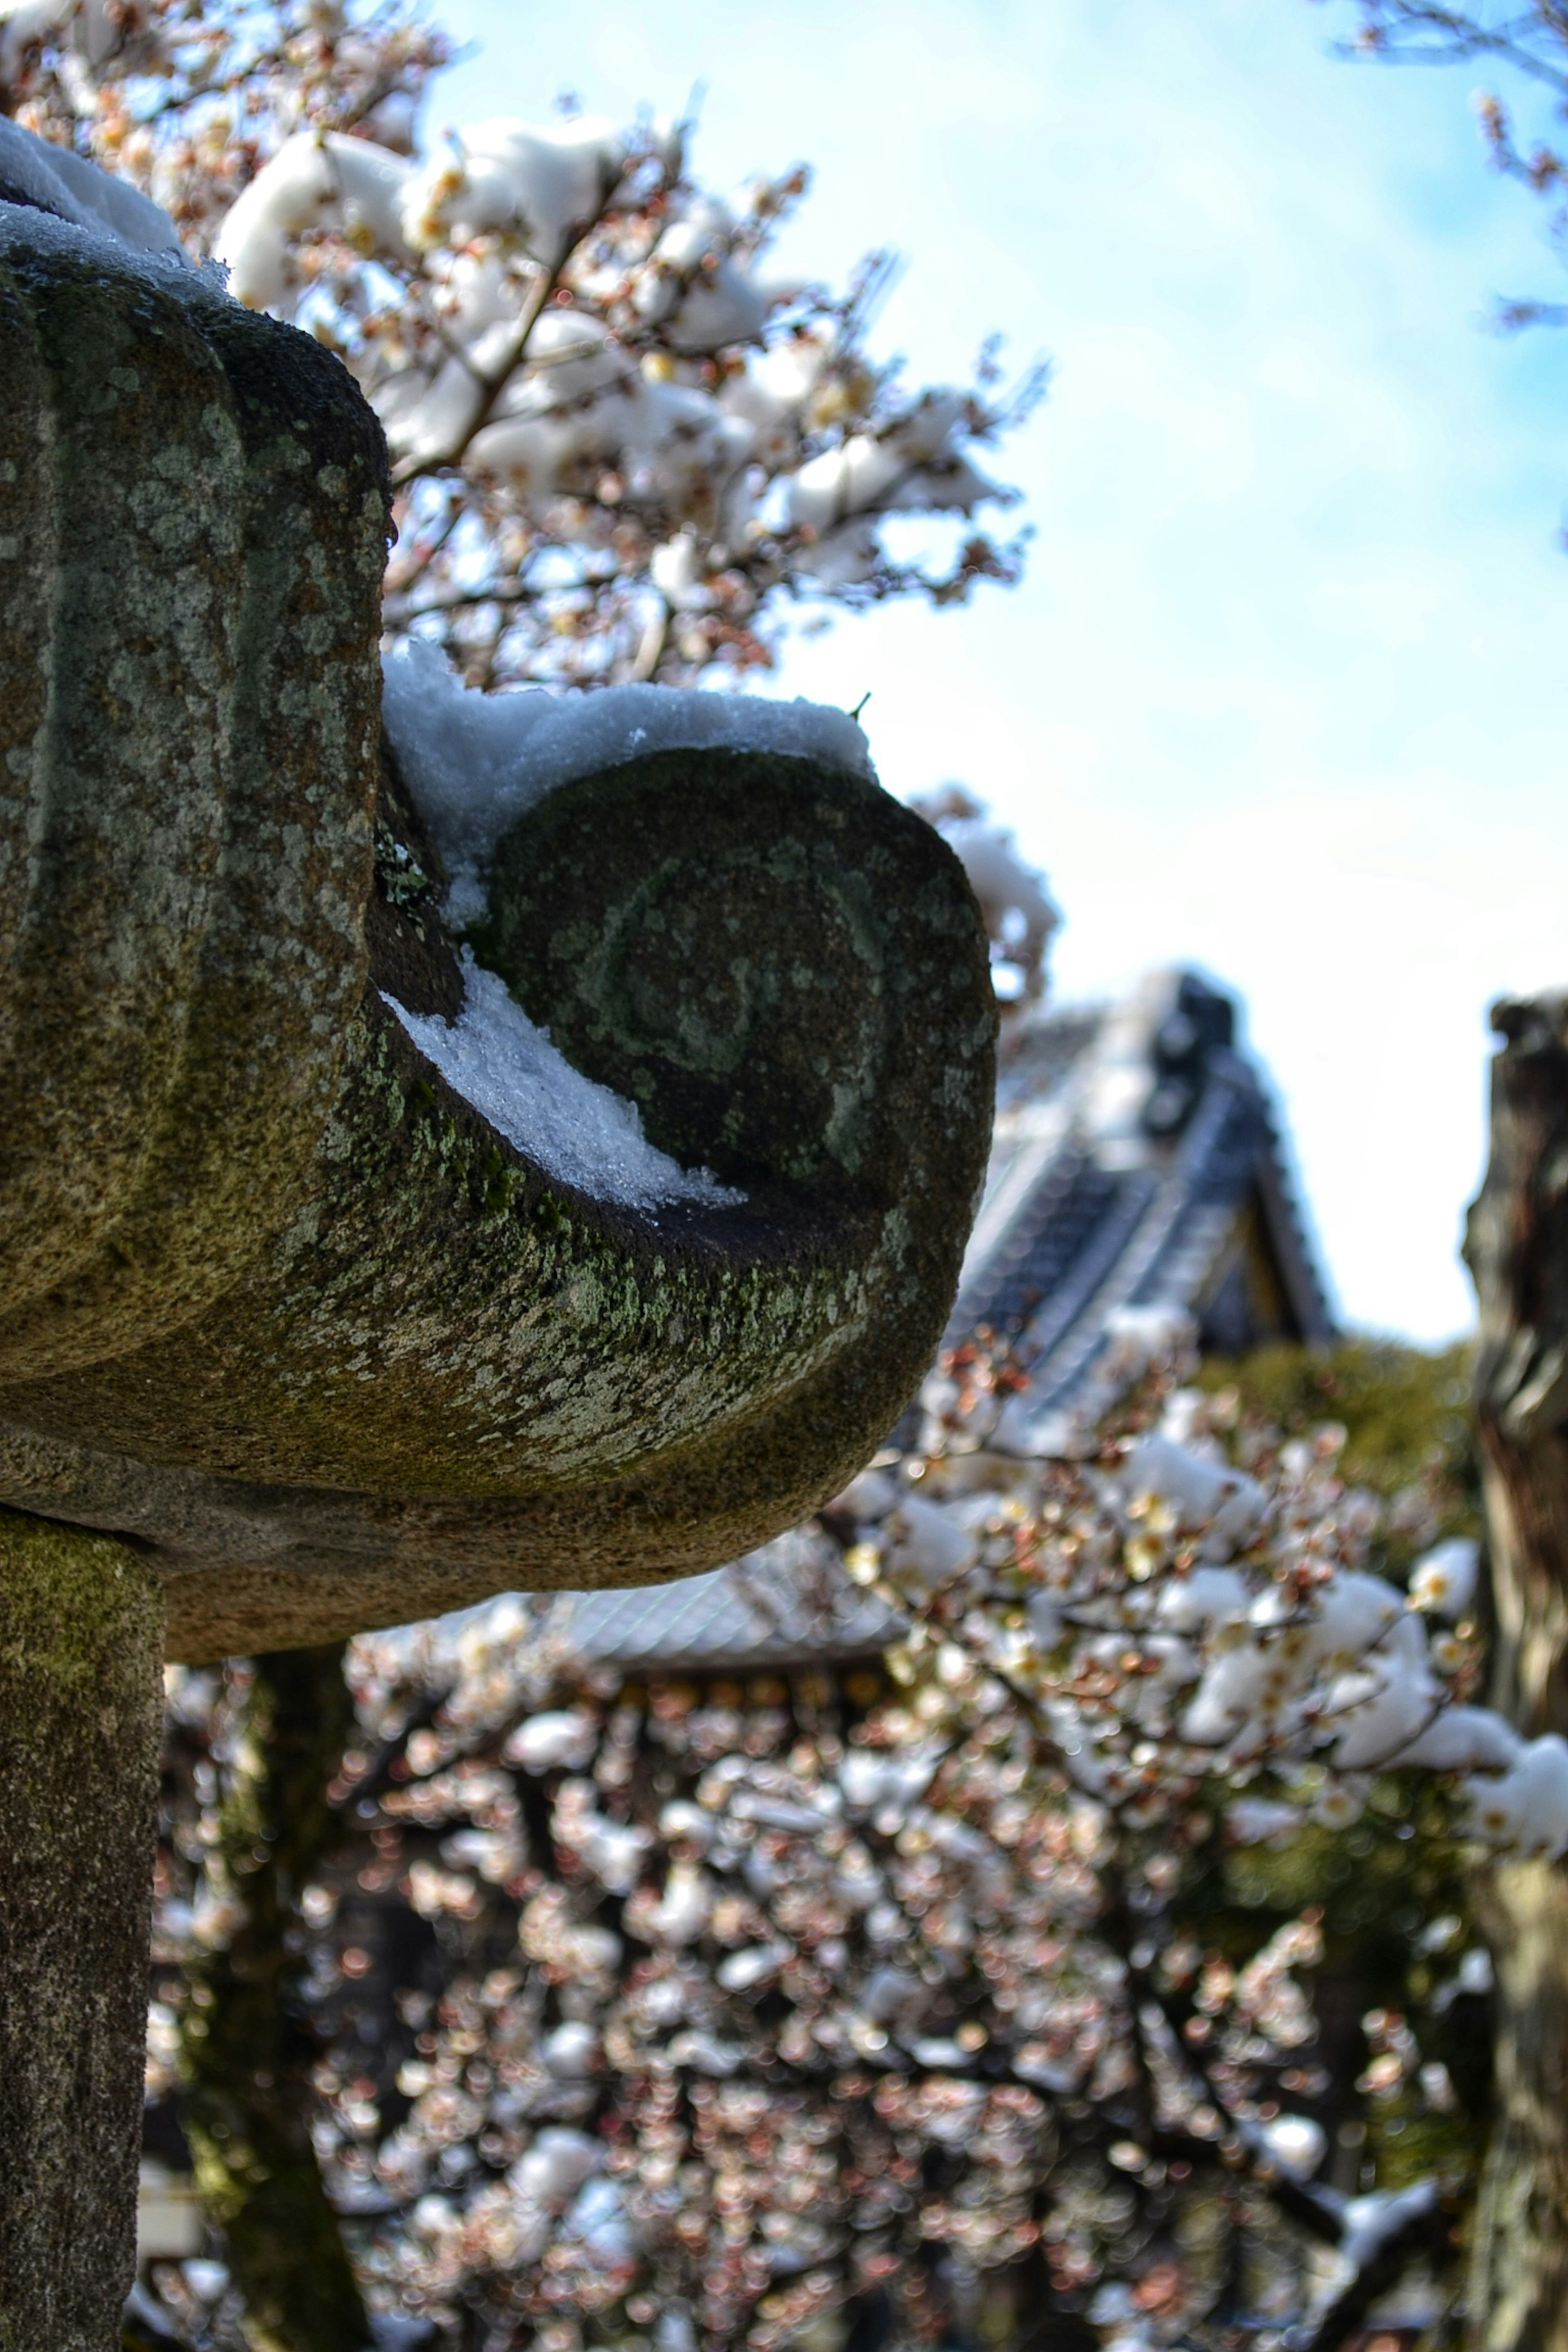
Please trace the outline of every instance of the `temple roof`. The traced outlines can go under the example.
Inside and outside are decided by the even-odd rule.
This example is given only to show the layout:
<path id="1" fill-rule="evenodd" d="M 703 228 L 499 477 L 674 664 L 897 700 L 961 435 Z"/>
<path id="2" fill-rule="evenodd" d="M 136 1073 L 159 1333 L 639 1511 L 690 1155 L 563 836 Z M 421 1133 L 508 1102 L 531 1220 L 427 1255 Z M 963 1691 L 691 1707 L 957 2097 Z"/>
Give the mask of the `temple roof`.
<path id="1" fill-rule="evenodd" d="M 1049 1454 L 1076 1405 L 1083 1407 L 1108 1335 L 1130 1316 L 1175 1313 L 1192 1318 L 1204 1353 L 1232 1356 L 1276 1339 L 1325 1343 L 1333 1337 L 1333 1315 L 1299 1213 L 1277 1116 L 1260 1067 L 1237 1045 L 1234 1001 L 1194 972 L 1152 973 L 1119 1003 L 1031 1011 L 1003 1039 L 992 1155 L 945 1345 L 985 1328 L 1010 1343 L 1030 1373 L 1030 1386 L 1010 1409 L 1009 1449 Z M 665 1586 L 560 1597 L 566 1641 L 584 1664 L 657 1672 L 761 1671 L 875 1655 L 897 1629 L 883 1606 L 846 1580 L 834 1545 L 806 1527 L 711 1573 Z"/>
<path id="2" fill-rule="evenodd" d="M 1116 1314 L 1167 1308 L 1193 1318 L 1205 1353 L 1237 1354 L 1276 1339 L 1324 1342 L 1332 1336 L 1332 1315 L 1294 1203 L 1291 1181 L 1269 1095 L 1258 1066 L 1236 1047 L 1233 1000 L 1194 973 L 1152 973 L 1125 1000 L 1106 1009 L 1041 1012 L 1004 1042 L 990 1166 L 946 1339 L 949 1346 L 983 1326 L 1013 1339 L 1031 1374 L 1027 1423 L 1043 1436 L 1080 1389 Z"/>

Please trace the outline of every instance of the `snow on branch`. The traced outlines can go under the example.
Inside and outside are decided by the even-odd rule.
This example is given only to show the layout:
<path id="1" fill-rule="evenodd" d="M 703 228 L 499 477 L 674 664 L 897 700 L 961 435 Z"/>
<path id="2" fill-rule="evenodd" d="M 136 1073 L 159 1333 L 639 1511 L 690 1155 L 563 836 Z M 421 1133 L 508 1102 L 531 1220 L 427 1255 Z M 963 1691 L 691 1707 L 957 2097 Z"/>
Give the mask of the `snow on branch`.
<path id="1" fill-rule="evenodd" d="M 1114 2352 L 1222 2340 L 1244 2264 L 1269 2340 L 1331 2352 L 1412 2267 L 1444 2258 L 1456 2183 L 1441 2168 L 1345 2192 L 1330 2181 L 1332 2104 L 1312 1999 L 1326 1929 L 1312 1906 L 1238 1951 L 1206 1937 L 1205 1892 L 1236 1858 L 1371 1823 L 1391 1840 L 1424 1787 L 1457 1838 L 1557 1854 L 1568 1845 L 1568 1801 L 1551 1740 L 1522 1744 L 1474 1700 L 1473 1545 L 1431 1540 L 1403 1583 L 1387 1572 L 1390 1532 L 1422 1521 L 1344 1481 L 1339 1432 L 1255 1441 L 1226 1402 L 1185 1386 L 1180 1335 L 1151 1319 L 1111 1337 L 1094 1442 L 1072 1458 L 1021 1458 L 993 1443 L 1021 1376 L 1003 1350 L 961 1349 L 928 1386 L 919 1443 L 884 1454 L 788 1547 L 824 1596 L 821 1666 L 700 1674 L 599 1661 L 575 1645 L 573 1602 L 511 1600 L 353 1645 L 359 1738 L 335 1795 L 363 1843 L 308 1902 L 329 2063 L 318 2127 L 340 2206 L 365 2216 L 367 2289 L 383 2312 L 548 2331 L 559 2352 L 680 2326 L 687 2340 L 776 2352 L 814 2322 L 889 2303 L 905 2325 L 1017 2288 L 1029 2310 L 1083 2314 Z M 1454 2087 L 1402 2017 L 1369 2013 L 1358 2103 L 1444 2118 Z M 363 2000 L 410 1910 L 439 1938 L 442 1988 L 395 1991 L 379 2076 L 363 2053 Z M 831 1630 L 870 1596 L 894 1633 L 885 1664 L 832 1664 Z M 1485 1955 L 1436 1920 L 1424 1947 L 1455 1969 L 1450 1998 L 1478 1989 Z M 184 1912 L 164 1914 L 168 1955 L 222 1917 L 186 1869 Z M 776 1587 L 785 1556 L 771 1549 L 742 1564 L 737 1591 Z M 191 1676 L 188 1705 L 224 1738 L 225 1691 Z"/>
<path id="2" fill-rule="evenodd" d="M 330 0 L 247 1 L 196 18 L 181 1 L 30 0 L 0 15 L 0 110 L 78 158 L 90 157 L 163 206 L 194 253 L 216 255 L 237 299 L 306 327 L 342 353 L 383 419 L 402 487 L 399 542 L 388 575 L 388 626 L 445 646 L 473 683 L 732 679 L 769 664 L 786 606 L 855 605 L 899 594 L 961 602 L 979 580 L 1016 578 L 1023 541 L 997 541 L 985 523 L 1013 500 L 990 470 L 989 448 L 1026 416 L 1045 385 L 1037 366 L 1007 391 L 989 346 L 967 383 L 912 389 L 868 354 L 865 337 L 889 270 L 877 256 L 843 294 L 797 281 L 775 265 L 772 246 L 808 182 L 800 168 L 721 198 L 692 175 L 687 124 L 493 117 L 419 144 L 419 102 L 449 55 L 443 38 L 399 5 L 356 13 Z"/>

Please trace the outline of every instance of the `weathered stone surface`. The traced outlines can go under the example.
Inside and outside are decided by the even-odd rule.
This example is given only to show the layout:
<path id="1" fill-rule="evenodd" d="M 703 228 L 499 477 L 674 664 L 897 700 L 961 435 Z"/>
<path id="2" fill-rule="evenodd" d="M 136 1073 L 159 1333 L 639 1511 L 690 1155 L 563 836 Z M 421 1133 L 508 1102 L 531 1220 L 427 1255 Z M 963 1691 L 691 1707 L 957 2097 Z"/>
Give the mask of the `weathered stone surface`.
<path id="1" fill-rule="evenodd" d="M 384 462 L 373 425 L 339 363 L 302 336 L 207 296 L 186 302 L 125 268 L 0 233 L 0 1054 L 7 1116 L 0 1127 L 0 1379 L 15 1381 L 93 1363 L 195 1313 L 222 1293 L 303 1198 L 313 1147 L 338 1091 L 348 1024 L 362 993 L 379 688 L 374 656 L 386 507 Z"/>
<path id="2" fill-rule="evenodd" d="M 582 794 L 562 792 L 521 825 L 510 855 L 547 877 L 559 936 L 631 938 L 646 1035 L 605 1036 L 605 958 L 564 956 L 523 970 L 509 890 L 490 958 L 584 1069 L 638 1096 L 654 1140 L 747 1184 L 744 1207 L 616 1208 L 550 1179 L 445 1086 L 371 987 L 351 1025 L 343 1086 L 321 1142 L 307 1203 L 226 1298 L 167 1335 L 90 1369 L 0 1391 L 0 1495 L 141 1535 L 170 1577 L 171 1643 L 183 1655 L 319 1637 L 477 1598 L 504 1583 L 589 1585 L 695 1571 L 772 1533 L 840 1486 L 889 1426 L 930 1358 L 955 1279 L 986 1136 L 992 1020 L 984 952 L 962 877 L 936 835 L 862 780 L 792 762 L 714 753 L 631 763 Z M 449 957 L 432 899 L 412 909 L 382 906 L 372 934 L 404 1001 L 451 1002 Z M 725 854 L 739 860 L 753 988 L 739 1055 L 731 1031 L 693 1037 L 682 991 L 734 989 L 734 948 L 709 869 Z M 690 919 L 672 939 L 673 1020 L 652 975 L 662 936 L 636 917 L 651 876 L 673 897 L 687 876 Z M 777 1082 L 791 1055 L 805 1065 L 798 1092 Z M 389 789 L 383 821 L 414 830 Z M 710 1106 L 734 1102 L 732 1141 Z"/>
<path id="3" fill-rule="evenodd" d="M 146 1952 L 161 1722 L 162 1588 L 147 1562 L 123 1544 L 0 1510 L 0 2352 L 113 2352 L 132 2272 L 146 1993 Z"/>
<path id="4" fill-rule="evenodd" d="M 988 1136 L 994 1020 L 984 939 L 963 871 L 934 833 L 862 777 L 797 758 L 709 751 L 636 759 L 540 802 L 501 845 L 479 952 L 584 1070 L 639 1101 L 653 1141 L 745 1187 L 744 1204 L 631 1209 L 560 1183 L 450 1089 L 383 1000 L 451 1015 L 462 992 L 429 845 L 376 746 L 375 600 L 385 507 L 375 429 L 338 364 L 292 331 L 84 256 L 0 244 L 0 393 L 19 524 L 0 572 L 6 686 L 0 708 L 0 893 L 9 1117 L 0 1146 L 0 1503 L 133 1538 L 167 1581 L 172 1654 L 190 1657 L 324 1639 L 520 1586 L 638 1581 L 700 1570 L 769 1535 L 835 1490 L 889 1427 L 930 1357 L 952 1295 Z"/>

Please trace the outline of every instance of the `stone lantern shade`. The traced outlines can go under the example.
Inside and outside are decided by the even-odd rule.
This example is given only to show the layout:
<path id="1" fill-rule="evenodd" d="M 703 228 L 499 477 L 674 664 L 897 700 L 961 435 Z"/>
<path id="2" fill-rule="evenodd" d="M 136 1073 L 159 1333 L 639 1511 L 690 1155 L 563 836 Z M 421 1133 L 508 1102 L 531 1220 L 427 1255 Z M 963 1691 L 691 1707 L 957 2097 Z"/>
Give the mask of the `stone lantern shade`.
<path id="1" fill-rule="evenodd" d="M 504 988 L 583 1074 L 636 1105 L 652 1146 L 716 1181 L 651 1202 L 531 1148 L 527 1126 L 498 1127 L 415 1039 L 461 1021 L 466 997 L 439 841 L 381 731 L 375 607 L 386 509 L 379 432 L 342 367 L 310 340 L 191 284 L 121 268 L 63 229 L 9 248 L 2 464 L 17 486 L 4 653 L 12 851 L 5 876 L 12 1108 L 0 1144 L 0 1501 L 133 1539 L 166 1585 L 171 1654 L 195 1659 L 397 1622 L 514 1584 L 591 1586 L 693 1572 L 764 1538 L 839 1486 L 895 1420 L 942 1331 L 984 1161 L 994 1031 L 980 927 L 961 868 L 934 833 L 876 786 L 856 730 L 757 732 L 638 750 L 646 725 L 530 804 L 503 772 L 481 891 L 466 927 L 493 992 Z"/>
<path id="2" fill-rule="evenodd" d="M 836 1491 L 876 1446 L 916 1384 L 950 1307 L 991 1125 L 994 1018 L 978 911 L 956 859 L 835 737 L 627 736 L 538 793 L 513 790 L 525 742 L 462 873 L 425 772 L 384 740 L 378 628 L 389 495 L 380 428 L 337 359 L 295 330 L 246 311 L 182 260 L 166 222 L 132 193 L 0 123 L 0 2345 L 110 2352 L 131 2267 L 160 1660 L 310 1642 L 471 1601 L 502 1587 L 628 1583 L 697 1571 L 764 1539 Z"/>

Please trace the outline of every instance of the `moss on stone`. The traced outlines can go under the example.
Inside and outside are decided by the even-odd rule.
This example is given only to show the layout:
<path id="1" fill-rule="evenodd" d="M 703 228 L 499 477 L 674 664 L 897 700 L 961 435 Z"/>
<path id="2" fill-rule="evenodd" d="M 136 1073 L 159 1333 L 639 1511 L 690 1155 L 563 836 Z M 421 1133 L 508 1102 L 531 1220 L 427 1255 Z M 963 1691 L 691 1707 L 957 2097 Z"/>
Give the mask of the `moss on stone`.
<path id="1" fill-rule="evenodd" d="M 87 260 L 0 248 L 0 372 L 15 414 L 2 456 L 39 493 L 24 515 L 35 611 L 11 597 L 2 619 L 47 690 L 7 689 L 3 848 L 42 835 L 37 857 L 0 866 L 19 940 L 8 1008 L 21 1044 L 0 1171 L 14 1223 L 0 1323 L 0 1500 L 135 1532 L 167 1574 L 177 1654 L 271 1646 L 423 1612 L 507 1585 L 639 1581 L 707 1567 L 773 1533 L 832 1492 L 881 1439 L 923 1370 L 951 1300 L 988 1138 L 994 1019 L 983 932 L 962 868 L 932 832 L 862 777 L 784 757 L 697 751 L 636 761 L 546 798 L 501 846 L 486 951 L 584 1067 L 639 1100 L 654 1140 L 744 1183 L 746 1202 L 631 1210 L 562 1184 L 449 1090 L 382 1001 L 455 1012 L 461 978 L 426 877 L 438 871 L 390 767 L 375 775 L 376 612 L 386 481 L 378 429 L 336 361 L 292 331 Z M 114 594 L 93 602 L 79 550 L 101 537 Z"/>
<path id="2" fill-rule="evenodd" d="M 7 236 L 0 244 L 0 446 L 21 488 L 16 551 L 0 569 L 0 765 L 9 783 L 0 821 L 0 919 L 11 949 L 1 989 L 11 1042 L 0 1171 L 0 1370 L 16 1379 L 89 1362 L 184 1319 L 223 1292 L 298 1204 L 338 1081 L 345 1026 L 362 990 L 379 700 L 375 635 L 386 505 L 378 428 L 340 364 L 305 338 L 213 299 L 181 300 L 135 271 Z"/>
<path id="3" fill-rule="evenodd" d="M 718 855 L 748 877 L 750 969 L 765 971 L 733 1089 L 750 1197 L 743 1207 L 621 1210 L 554 1181 L 448 1089 L 374 992 L 384 972 L 438 1001 L 457 967 L 428 899 L 386 893 L 404 862 L 384 850 L 372 983 L 349 1036 L 344 1084 L 316 1161 L 312 1198 L 271 1247 L 266 1268 L 184 1329 L 90 1372 L 6 1391 L 0 1412 L 34 1431 L 186 1475 L 213 1504 L 268 1520 L 276 1534 L 231 1573 L 172 1559 L 174 1636 L 191 1654 L 283 1638 L 292 1612 L 303 1635 L 414 1614 L 513 1582 L 586 1584 L 690 1572 L 761 1540 L 841 1485 L 889 1427 L 930 1359 L 955 1279 L 988 1131 L 993 1018 L 983 937 L 961 870 L 933 833 L 863 781 L 795 761 L 724 758 L 689 772 L 648 761 L 586 790 L 582 824 L 632 845 L 595 864 L 571 826 L 535 845 L 551 866 L 561 923 L 629 941 L 637 909 L 605 902 L 606 876 L 635 873 L 652 843 L 668 874 L 679 838 L 696 839 L 693 890 Z M 557 995 L 530 1002 L 593 1073 L 635 1086 L 638 1064 L 648 1125 L 693 1160 L 725 1156 L 700 1140 L 712 1067 L 645 1033 L 609 1050 L 598 1035 L 605 965 L 554 962 Z M 818 922 L 803 944 L 799 874 L 822 868 L 822 897 L 855 906 L 855 926 Z M 383 831 L 426 861 L 392 777 L 383 790 Z M 721 922 L 705 944 L 713 987 L 728 988 L 737 949 Z M 805 989 L 801 957 L 816 942 L 832 986 Z M 701 988 L 700 942 L 686 929 L 674 953 Z M 795 1083 L 805 1033 L 828 1076 Z M 583 972 L 584 1004 L 573 1008 L 561 977 Z M 852 1143 L 841 1110 L 847 1097 L 863 1106 Z M 669 1107 L 699 1096 L 679 1134 Z M 754 880 L 784 873 L 782 900 Z"/>

